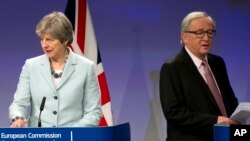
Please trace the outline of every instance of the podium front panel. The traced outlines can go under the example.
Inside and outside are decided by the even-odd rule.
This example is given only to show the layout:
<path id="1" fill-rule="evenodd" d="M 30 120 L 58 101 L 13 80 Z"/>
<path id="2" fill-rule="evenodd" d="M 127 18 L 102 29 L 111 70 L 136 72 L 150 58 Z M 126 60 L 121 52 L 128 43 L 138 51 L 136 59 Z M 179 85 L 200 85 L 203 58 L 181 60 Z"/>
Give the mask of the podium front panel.
<path id="1" fill-rule="evenodd" d="M 214 125 L 214 141 L 250 141 L 250 125 L 221 125 L 218 124 Z"/>
<path id="2" fill-rule="evenodd" d="M 115 126 L 103 127 L 91 127 L 73 128 L 69 127 L 65 128 L 12 128 L 0 128 L 0 141 L 130 141 L 130 128 L 129 123 L 119 125 Z"/>

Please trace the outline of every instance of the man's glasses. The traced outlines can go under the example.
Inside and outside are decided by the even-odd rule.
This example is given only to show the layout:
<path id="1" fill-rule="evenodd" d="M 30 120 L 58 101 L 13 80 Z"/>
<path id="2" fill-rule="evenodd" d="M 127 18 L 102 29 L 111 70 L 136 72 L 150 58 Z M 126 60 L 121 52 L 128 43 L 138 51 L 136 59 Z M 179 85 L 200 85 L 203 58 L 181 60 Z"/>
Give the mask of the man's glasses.
<path id="1" fill-rule="evenodd" d="M 216 32 L 216 30 L 209 30 L 207 31 L 199 30 L 197 31 L 185 31 L 185 33 L 190 33 L 195 34 L 197 38 L 203 38 L 205 35 L 206 33 L 208 37 L 213 38 L 215 36 Z"/>

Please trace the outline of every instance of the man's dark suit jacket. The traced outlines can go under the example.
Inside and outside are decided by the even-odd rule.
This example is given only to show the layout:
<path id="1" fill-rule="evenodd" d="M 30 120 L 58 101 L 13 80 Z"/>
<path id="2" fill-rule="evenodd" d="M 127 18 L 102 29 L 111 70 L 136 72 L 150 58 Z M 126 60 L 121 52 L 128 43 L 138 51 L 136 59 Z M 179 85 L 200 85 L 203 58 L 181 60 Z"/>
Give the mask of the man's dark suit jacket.
<path id="1" fill-rule="evenodd" d="M 213 125 L 216 124 L 218 116 L 222 115 L 209 88 L 191 58 L 188 54 L 184 48 L 179 52 L 176 57 L 164 64 L 161 69 L 160 76 L 160 96 L 162 108 L 166 119 L 167 119 L 167 141 L 176 141 L 181 140 L 185 141 L 194 140 L 213 140 Z M 228 116 L 230 116 L 238 105 L 238 101 L 234 94 L 229 81 L 225 64 L 222 58 L 216 55 L 208 54 L 208 62 L 216 80 L 222 96 Z"/>

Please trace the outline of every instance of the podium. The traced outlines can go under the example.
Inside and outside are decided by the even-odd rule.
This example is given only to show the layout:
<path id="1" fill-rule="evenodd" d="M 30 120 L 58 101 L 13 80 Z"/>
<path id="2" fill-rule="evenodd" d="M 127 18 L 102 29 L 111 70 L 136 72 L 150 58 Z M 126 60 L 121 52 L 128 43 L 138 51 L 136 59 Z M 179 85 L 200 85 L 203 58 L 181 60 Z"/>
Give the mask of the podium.
<path id="1" fill-rule="evenodd" d="M 130 127 L 129 123 L 125 123 L 118 125 L 114 126 L 102 127 L 71 127 L 63 128 L 65 127 L 49 128 L 0 128 L 0 141 L 14 141 L 12 140 L 21 141 L 129 141 L 131 140 L 130 133 Z"/>
<path id="2" fill-rule="evenodd" d="M 218 124 L 214 125 L 214 141 L 250 141 L 250 125 L 223 125 Z"/>

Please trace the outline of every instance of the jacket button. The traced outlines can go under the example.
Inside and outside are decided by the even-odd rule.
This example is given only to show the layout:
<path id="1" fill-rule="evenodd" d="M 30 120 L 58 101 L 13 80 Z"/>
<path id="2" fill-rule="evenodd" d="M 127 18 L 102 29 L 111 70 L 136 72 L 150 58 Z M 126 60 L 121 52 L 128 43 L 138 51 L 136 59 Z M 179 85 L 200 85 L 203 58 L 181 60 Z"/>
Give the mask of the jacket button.
<path id="1" fill-rule="evenodd" d="M 59 98 L 56 96 L 54 96 L 54 99 L 57 100 Z"/>
<path id="2" fill-rule="evenodd" d="M 57 111 L 53 111 L 53 114 L 56 115 L 57 113 Z"/>

